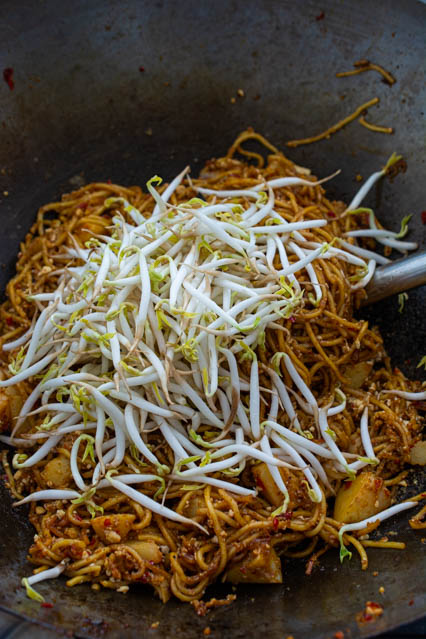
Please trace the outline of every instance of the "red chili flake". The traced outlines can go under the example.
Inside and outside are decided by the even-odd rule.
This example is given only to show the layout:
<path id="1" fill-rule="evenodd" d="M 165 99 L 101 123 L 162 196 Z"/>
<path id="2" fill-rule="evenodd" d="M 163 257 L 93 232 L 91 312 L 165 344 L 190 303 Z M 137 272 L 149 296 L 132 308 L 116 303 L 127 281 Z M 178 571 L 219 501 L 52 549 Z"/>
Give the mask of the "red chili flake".
<path id="1" fill-rule="evenodd" d="M 279 526 L 279 521 L 277 517 L 274 517 L 273 520 L 273 527 L 275 531 L 277 531 Z"/>
<path id="2" fill-rule="evenodd" d="M 107 518 L 104 521 L 104 527 L 111 526 L 111 519 Z"/>
<path id="3" fill-rule="evenodd" d="M 256 485 L 263 490 L 265 489 L 265 487 L 262 481 L 258 476 L 256 479 Z"/>
<path id="4" fill-rule="evenodd" d="M 422 211 L 421 215 L 421 219 L 423 224 L 426 224 L 426 210 L 424 211 Z"/>
<path id="5" fill-rule="evenodd" d="M 411 599 L 408 604 L 410 606 L 412 606 L 414 604 L 414 600 L 412 599 Z"/>
<path id="6" fill-rule="evenodd" d="M 381 488 L 382 484 L 382 480 L 380 478 L 376 478 L 374 481 L 374 484 L 375 490 L 379 490 Z"/>
<path id="7" fill-rule="evenodd" d="M 144 72 L 145 70 L 146 69 L 142 66 L 140 66 L 139 69 L 140 72 Z"/>
<path id="8" fill-rule="evenodd" d="M 347 481 L 345 482 L 344 483 L 344 487 L 346 490 L 349 489 L 353 482 L 351 481 Z"/>
<path id="9" fill-rule="evenodd" d="M 344 633 L 341 631 L 336 631 L 334 635 L 334 639 L 344 639 Z"/>
<path id="10" fill-rule="evenodd" d="M 82 521 L 82 517 L 76 512 L 75 511 L 74 516 L 78 521 Z"/>
<path id="11" fill-rule="evenodd" d="M 41 607 L 46 608 L 53 608 L 53 604 L 49 602 L 43 602 L 42 604 L 41 602 Z"/>
<path id="12" fill-rule="evenodd" d="M 415 408 L 422 411 L 426 411 L 426 401 L 414 401 L 413 404 Z"/>
<path id="13" fill-rule="evenodd" d="M 332 218 L 336 218 L 336 214 L 332 211 L 328 211 L 327 213 L 328 217 Z"/>
<path id="14" fill-rule="evenodd" d="M 315 17 L 316 21 L 320 21 L 324 19 L 325 15 L 325 12 L 324 11 L 320 11 L 322 12 Z"/>
<path id="15" fill-rule="evenodd" d="M 368 622 L 372 620 L 373 618 L 373 616 L 369 614 L 364 614 L 363 619 L 364 621 Z"/>
<path id="16" fill-rule="evenodd" d="M 247 571 L 245 567 L 241 567 L 240 570 L 240 571 L 242 574 L 246 574 Z"/>
<path id="17" fill-rule="evenodd" d="M 287 511 L 284 515 L 280 515 L 286 520 L 288 520 L 292 519 L 293 514 L 292 511 Z"/>
<path id="18" fill-rule="evenodd" d="M 370 601 L 368 602 L 367 603 L 367 607 L 378 610 L 378 609 L 382 609 L 382 606 L 376 602 Z"/>
<path id="19" fill-rule="evenodd" d="M 88 201 L 81 203 L 79 207 L 81 210 L 85 210 L 87 207 L 89 203 Z"/>
<path id="20" fill-rule="evenodd" d="M 14 84 L 13 75 L 14 71 L 13 68 L 5 68 L 3 71 L 3 78 L 9 87 L 10 91 L 14 89 Z"/>
<path id="21" fill-rule="evenodd" d="M 12 318 L 11 317 L 7 317 L 6 320 L 6 322 L 8 326 L 12 326 L 14 322 Z"/>

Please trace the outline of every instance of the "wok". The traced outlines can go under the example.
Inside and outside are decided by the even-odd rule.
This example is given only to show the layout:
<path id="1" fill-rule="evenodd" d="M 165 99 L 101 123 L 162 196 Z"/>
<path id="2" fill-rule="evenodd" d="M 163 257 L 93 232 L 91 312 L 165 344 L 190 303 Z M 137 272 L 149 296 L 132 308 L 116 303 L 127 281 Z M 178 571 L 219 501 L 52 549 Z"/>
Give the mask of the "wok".
<path id="1" fill-rule="evenodd" d="M 308 166 L 321 177 L 341 168 L 342 172 L 328 187 L 333 196 L 346 199 L 357 189 L 356 174 L 370 175 L 395 149 L 406 157 L 409 170 L 390 184 L 387 180 L 368 199 L 382 221 L 396 230 L 403 215 L 413 213 L 411 236 L 424 245 L 426 237 L 420 214 L 424 207 L 424 43 L 426 8 L 417 1 L 322 0 L 299 3 L 281 0 L 154 1 L 128 0 L 21 1 L 16 3 L 0 1 L 0 66 L 14 68 L 15 90 L 1 83 L 1 134 L 0 157 L 1 256 L 0 283 L 2 290 L 13 272 L 16 252 L 40 205 L 89 180 L 109 180 L 127 185 L 143 182 L 157 172 L 168 180 L 189 162 L 195 174 L 206 159 L 224 153 L 238 132 L 250 124 L 280 146 L 287 140 L 321 131 L 377 94 L 381 105 L 370 111 L 369 120 L 396 127 L 394 136 L 371 133 L 355 122 L 331 138 L 315 145 L 289 150 L 288 155 L 299 164 Z M 46 609 L 24 597 L 19 580 L 30 572 L 25 555 L 33 533 L 22 509 L 12 511 L 9 495 L 1 490 L 0 606 L 25 617 L 82 636 L 130 637 L 155 636 L 191 639 L 202 636 L 202 629 L 209 624 L 213 634 L 236 638 L 266 634 L 273 639 L 286 636 L 322 638 L 341 630 L 351 637 L 369 637 L 425 614 L 425 546 L 403 516 L 382 529 L 398 531 L 398 538 L 408 542 L 405 552 L 369 549 L 370 568 L 362 573 L 357 557 L 341 566 L 336 552 L 326 555 L 310 577 L 305 576 L 302 563 L 286 563 L 284 585 L 239 587 L 237 602 L 200 620 L 191 607 L 174 601 L 164 606 L 142 587 L 124 596 L 107 591 L 96 593 L 84 585 L 68 590 L 62 580 L 46 582 L 40 589 L 54 608 Z M 420 377 L 415 367 L 424 346 L 425 288 L 411 292 L 403 314 L 399 314 L 395 297 L 361 313 L 380 326 L 393 361 L 409 375 Z M 398 82 L 390 88 L 373 72 L 339 80 L 334 76 L 365 56 L 393 71 Z M 380 600 L 386 612 L 377 621 L 360 627 L 354 618 L 368 600 Z M 227 586 L 217 586 L 210 593 L 229 591 Z M 149 629 L 158 620 L 158 630 Z"/>

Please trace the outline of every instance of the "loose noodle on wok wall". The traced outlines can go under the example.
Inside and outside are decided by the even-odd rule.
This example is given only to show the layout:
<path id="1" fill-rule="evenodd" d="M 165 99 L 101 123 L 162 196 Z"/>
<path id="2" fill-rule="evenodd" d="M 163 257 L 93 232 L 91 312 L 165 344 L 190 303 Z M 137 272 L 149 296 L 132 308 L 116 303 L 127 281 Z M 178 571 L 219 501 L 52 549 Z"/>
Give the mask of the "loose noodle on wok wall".
<path id="1" fill-rule="evenodd" d="M 100 451 L 93 444 L 96 427 L 85 414 L 83 428 L 65 433 L 39 461 L 26 469 L 25 460 L 49 440 L 55 429 L 35 402 L 18 421 L 17 417 L 46 370 L 0 389 L 0 418 L 5 442 L 15 443 L 18 453 L 11 468 L 5 451 L 3 461 L 11 492 L 19 500 L 38 491 L 58 491 L 59 498 L 31 501 L 29 518 L 37 531 L 28 556 L 37 573 L 58 566 L 70 586 L 86 582 L 124 592 L 133 583 L 149 583 L 164 602 L 172 595 L 183 601 L 198 601 L 213 580 L 279 583 L 283 580 L 280 558 L 295 557 L 308 559 L 308 573 L 325 549 L 339 545 L 339 532 L 345 523 L 349 532 L 340 532 L 340 542 L 355 546 L 364 568 L 369 564 L 365 548 L 374 544 L 386 547 L 387 543 L 365 540 L 363 536 L 378 526 L 379 518 L 356 531 L 350 526 L 391 507 L 393 486 L 405 478 L 412 448 L 421 438 L 423 404 L 381 391 L 398 390 L 422 395 L 420 383 L 411 382 L 391 366 L 378 331 L 352 314 L 364 291 L 355 285 L 367 276 L 357 263 L 332 250 L 354 245 L 370 252 L 374 247 L 371 237 L 358 244 L 346 234 L 369 225 L 367 210 L 349 215 L 343 202 L 329 202 L 321 185 L 267 142 L 270 154 L 266 160 L 240 146 L 248 139 L 265 140 L 250 130 L 237 139 L 226 157 L 208 161 L 198 180 L 184 177 L 169 198 L 169 211 L 179 211 L 180 205 L 193 207 L 195 216 L 207 206 L 225 202 L 233 204 L 216 217 L 231 234 L 251 205 L 255 216 L 271 195 L 264 183 L 284 177 L 303 179 L 309 183 L 274 187 L 271 213 L 256 224 L 267 234 L 273 225 L 321 220 L 325 225 L 302 228 L 285 239 L 286 256 L 269 242 L 271 274 L 306 257 L 319 246 L 324 248 L 313 261 L 282 280 L 283 295 L 294 295 L 294 307 L 271 321 L 252 348 L 247 345 L 235 354 L 241 384 L 239 405 L 231 388 L 227 397 L 224 375 L 232 366 L 226 348 L 218 349 L 218 391 L 211 396 L 207 392 L 212 379 L 197 389 L 206 406 L 222 419 L 221 429 L 211 419 L 202 420 L 186 445 L 182 431 L 173 437 L 158 416 L 145 430 L 142 422 L 140 438 L 159 464 L 152 463 L 133 442 L 111 474 L 111 456 L 97 475 L 104 483 L 89 490 Z M 129 211 L 136 210 L 148 220 L 168 186 L 156 186 L 156 193 L 105 183 L 92 183 L 39 210 L 37 220 L 21 245 L 16 274 L 7 286 L 7 299 L 0 308 L 2 346 L 34 330 L 34 320 L 46 305 L 33 297 L 56 291 L 66 270 L 82 264 L 78 251 L 93 237 L 104 238 L 114 232 L 117 217 L 129 224 L 136 224 Z M 184 473 L 199 463 L 192 451 L 204 445 L 203 466 L 216 461 L 207 454 L 243 426 L 247 419 L 253 431 L 239 436 L 257 457 L 247 457 L 230 472 Z M 152 386 L 146 399 L 166 408 L 188 376 L 195 357 L 192 342 L 178 346 L 183 368 L 168 367 L 168 379 Z M 25 356 L 16 348 L 2 352 L 2 379 L 8 379 Z M 241 273 L 264 286 L 274 279 L 252 271 L 252 264 L 241 262 Z M 154 511 L 132 490 L 175 512 L 175 521 Z M 107 424 L 102 442 L 104 459 L 114 447 L 112 426 Z M 88 344 L 85 356 L 96 358 L 108 338 Z M 315 444 L 333 450 L 333 441 L 338 451 L 317 461 Z M 199 265 L 216 248 L 203 240 Z M 235 158 L 237 150 L 257 159 L 258 167 Z M 173 313 L 156 316 L 165 331 Z M 272 454 L 287 460 L 280 466 L 267 465 Z M 422 511 L 411 520 L 414 528 L 424 527 Z M 261 201 L 256 206 L 246 193 L 257 189 Z M 115 401 L 124 414 L 126 402 L 119 392 Z M 183 443 L 189 461 L 175 458 Z M 238 191 L 240 195 L 215 196 L 214 191 Z M 136 474 L 148 476 L 143 484 L 133 482 Z M 237 334 L 241 343 L 250 333 L 248 329 Z M 178 320 L 189 327 L 191 313 Z M 313 442 L 307 452 L 300 441 Z M 132 420 L 143 419 L 132 408 Z M 159 366 L 153 356 L 145 364 Z M 84 383 L 72 392 L 75 400 Z M 339 450 L 346 453 L 339 467 Z M 66 343 L 67 331 L 57 333 Z M 254 383 L 259 386 L 259 394 L 252 393 Z M 76 468 L 82 484 L 76 485 Z M 89 401 L 82 391 L 81 402 Z M 187 400 L 193 414 L 194 402 Z"/>

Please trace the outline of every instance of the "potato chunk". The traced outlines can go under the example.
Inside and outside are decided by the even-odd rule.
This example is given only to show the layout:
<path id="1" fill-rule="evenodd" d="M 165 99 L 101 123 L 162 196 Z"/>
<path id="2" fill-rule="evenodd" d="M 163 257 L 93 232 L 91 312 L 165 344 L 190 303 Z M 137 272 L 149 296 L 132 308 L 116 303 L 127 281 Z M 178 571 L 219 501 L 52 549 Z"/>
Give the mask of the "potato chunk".
<path id="1" fill-rule="evenodd" d="M 116 514 L 114 515 L 101 516 L 93 519 L 91 523 L 94 530 L 98 537 L 106 544 L 119 543 L 126 538 L 130 530 L 135 519 L 135 515 L 129 514 Z"/>
<path id="2" fill-rule="evenodd" d="M 262 544 L 254 550 L 241 562 L 231 567 L 226 576 L 226 581 L 233 583 L 282 583 L 282 578 L 281 561 L 274 549 L 267 544 Z"/>
<path id="3" fill-rule="evenodd" d="M 74 229 L 74 237 L 76 237 L 82 245 L 94 236 L 98 234 L 102 234 L 105 232 L 105 228 L 110 224 L 110 220 L 97 215 L 90 215 L 83 218 Z"/>
<path id="4" fill-rule="evenodd" d="M 272 477 L 266 464 L 262 462 L 251 469 L 257 486 L 263 494 L 267 501 L 274 506 L 279 506 L 283 503 L 284 497 L 283 493 L 277 487 Z M 303 479 L 289 469 L 280 467 L 279 470 L 285 484 L 289 493 L 290 500 L 289 507 L 290 510 L 303 501 L 306 497 L 306 492 L 301 482 Z"/>
<path id="5" fill-rule="evenodd" d="M 147 561 L 151 561 L 154 563 L 158 563 L 162 561 L 163 556 L 158 546 L 155 542 L 134 540 L 126 541 L 126 546 L 133 548 L 139 555 L 143 559 Z"/>
<path id="6" fill-rule="evenodd" d="M 410 452 L 410 463 L 417 465 L 426 465 L 426 440 L 424 441 L 418 441 L 412 448 Z"/>
<path id="7" fill-rule="evenodd" d="M 26 397 L 24 393 L 21 389 L 21 385 L 19 383 L 14 387 L 7 387 L 1 390 L 0 391 L 0 430 L 8 430 L 12 425 L 13 419 L 18 416 L 24 403 Z"/>
<path id="8" fill-rule="evenodd" d="M 59 488 L 68 486 L 69 481 L 72 476 L 69 459 L 64 455 L 59 455 L 48 462 L 41 473 L 43 479 L 49 488 Z"/>
<path id="9" fill-rule="evenodd" d="M 363 384 L 372 370 L 373 363 L 369 361 L 363 361 L 355 364 L 351 364 L 345 367 L 344 371 L 344 375 L 349 381 L 349 386 L 355 389 L 359 389 Z"/>
<path id="10" fill-rule="evenodd" d="M 6 390 L 1 390 L 0 393 L 0 430 L 8 426 L 10 422 L 10 409 L 9 398 L 5 391 Z"/>
<path id="11" fill-rule="evenodd" d="M 391 496 L 389 491 L 384 485 L 384 480 L 371 472 L 362 472 L 354 481 L 343 483 L 336 497 L 334 509 L 334 519 L 340 522 L 347 523 L 353 523 L 361 521 L 387 508 L 391 505 Z"/>

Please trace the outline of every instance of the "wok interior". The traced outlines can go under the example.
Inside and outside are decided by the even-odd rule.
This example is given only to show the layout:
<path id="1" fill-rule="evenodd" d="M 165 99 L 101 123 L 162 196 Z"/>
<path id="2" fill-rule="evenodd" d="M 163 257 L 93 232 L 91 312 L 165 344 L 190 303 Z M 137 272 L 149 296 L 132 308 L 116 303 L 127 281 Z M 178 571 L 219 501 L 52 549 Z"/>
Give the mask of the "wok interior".
<path id="1" fill-rule="evenodd" d="M 395 136 L 370 133 L 355 123 L 320 144 L 289 150 L 288 157 L 322 177 L 341 167 L 342 172 L 328 188 L 335 197 L 346 199 L 357 189 L 356 173 L 366 176 L 383 165 L 394 149 L 405 156 L 409 171 L 370 196 L 370 202 L 387 227 L 397 229 L 402 216 L 413 212 L 410 237 L 424 244 L 426 233 L 419 214 L 424 207 L 421 177 L 422 146 L 419 131 L 425 84 L 420 73 L 424 8 L 417 2 L 376 2 L 373 11 L 367 1 L 358 2 L 355 21 L 351 3 L 324 2 L 320 8 L 310 4 L 244 2 L 186 3 L 93 2 L 28 4 L 12 9 L 3 2 L 6 18 L 0 28 L 4 60 L 14 68 L 15 90 L 2 85 L 3 129 L 0 157 L 2 201 L 2 290 L 13 271 L 14 258 L 38 206 L 89 180 L 106 180 L 126 184 L 141 184 L 157 172 L 168 180 L 189 162 L 195 175 L 206 159 L 222 154 L 239 131 L 250 124 L 282 148 L 286 140 L 319 132 L 377 94 L 381 106 L 370 113 L 370 120 L 395 126 Z M 239 587 L 237 603 L 198 619 L 191 608 L 172 601 L 164 607 L 141 588 L 123 596 L 108 592 L 94 593 L 85 585 L 69 591 L 62 583 L 46 582 L 43 591 L 56 606 L 48 611 L 27 600 L 19 587 L 20 578 L 28 573 L 25 553 L 33 533 L 23 513 L 12 511 L 8 495 L 3 491 L 0 509 L 3 523 L 2 548 L 0 555 L 3 583 L 0 603 L 20 613 L 71 629 L 82 635 L 96 635 L 101 620 L 107 621 L 108 636 L 122 636 L 124 622 L 129 636 L 136 636 L 158 620 L 163 637 L 197 637 L 206 625 L 229 636 L 266 631 L 273 637 L 285 634 L 320 637 L 346 627 L 365 636 L 424 614 L 424 587 L 420 565 L 422 548 L 418 534 L 409 529 L 404 516 L 383 530 L 395 530 L 408 547 L 404 552 L 371 549 L 369 572 L 362 573 L 356 559 L 340 567 L 337 552 L 326 555 L 311 577 L 305 577 L 303 563 L 287 563 L 283 586 Z M 394 298 L 361 313 L 381 326 L 387 348 L 397 366 L 413 377 L 418 377 L 419 344 L 426 307 L 424 290 L 412 291 L 402 315 Z M 350 69 L 353 62 L 366 55 L 392 71 L 398 79 L 393 87 L 386 86 L 374 72 L 341 80 L 334 77 L 336 71 Z M 378 586 L 385 585 L 384 616 L 371 627 L 359 630 L 354 618 L 368 599 L 378 600 Z M 230 591 L 219 586 L 210 593 Z"/>

